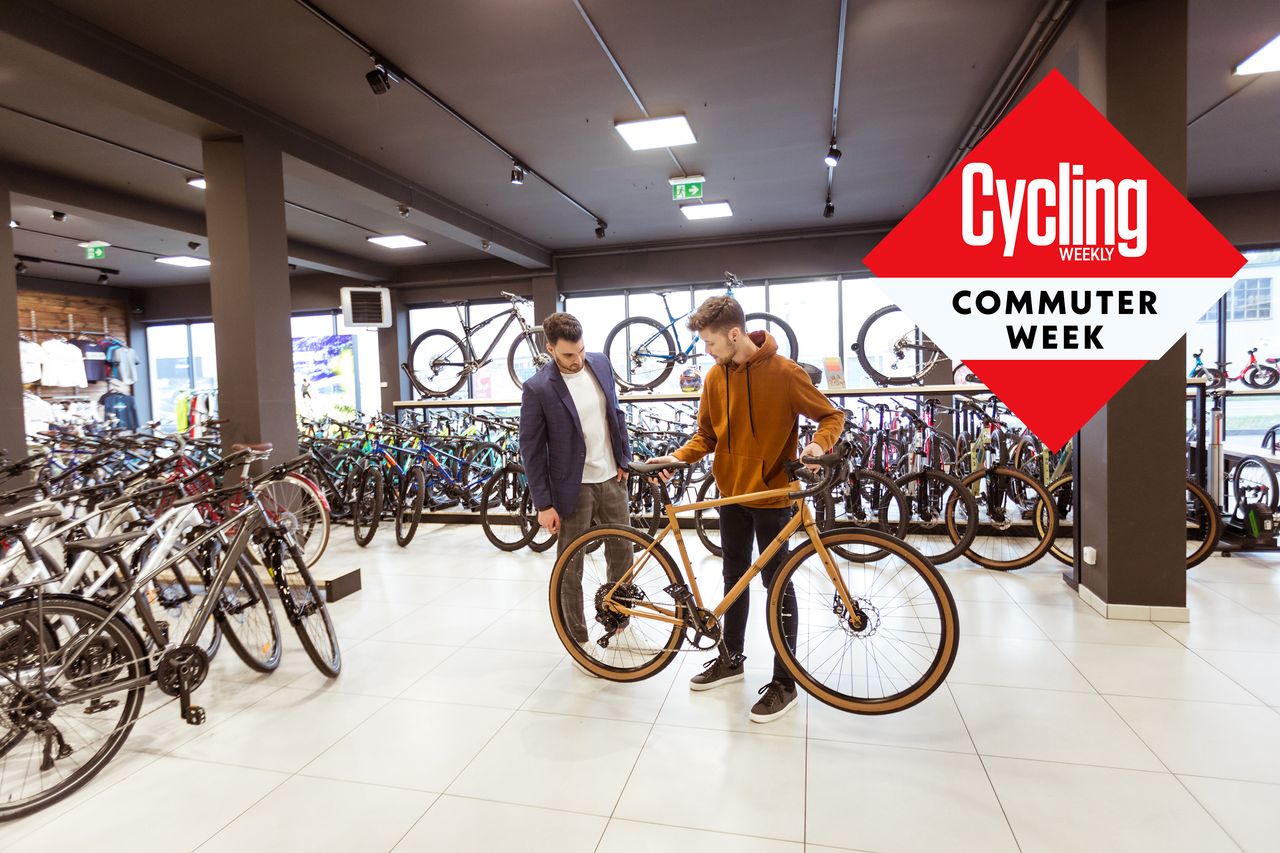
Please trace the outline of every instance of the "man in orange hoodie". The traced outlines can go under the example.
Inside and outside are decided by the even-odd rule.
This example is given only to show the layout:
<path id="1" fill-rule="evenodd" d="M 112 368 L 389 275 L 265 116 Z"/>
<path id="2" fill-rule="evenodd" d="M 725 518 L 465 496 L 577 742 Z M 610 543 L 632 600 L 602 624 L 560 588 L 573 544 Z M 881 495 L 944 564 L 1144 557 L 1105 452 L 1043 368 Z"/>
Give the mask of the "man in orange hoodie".
<path id="1" fill-rule="evenodd" d="M 819 430 L 801 455 L 815 456 L 827 453 L 839 439 L 845 415 L 814 387 L 808 375 L 798 364 L 778 354 L 775 339 L 764 331 L 746 333 L 744 312 L 734 297 L 709 297 L 689 318 L 687 326 L 701 336 L 707 353 L 717 359 L 703 386 L 696 434 L 673 454 L 650 462 L 694 462 L 714 452 L 713 474 L 722 497 L 786 487 L 791 479 L 783 465 L 797 456 L 799 414 L 819 423 Z M 790 519 L 790 504 L 784 497 L 756 503 L 720 506 L 720 532 L 723 551 L 723 580 L 726 593 L 741 579 L 751 564 L 752 537 L 763 552 Z M 706 690 L 744 679 L 743 651 L 750 597 L 743 595 L 724 615 L 723 638 L 731 663 L 715 657 L 690 683 L 691 690 Z M 773 679 L 759 691 L 761 698 L 751 710 L 750 720 L 763 723 L 781 717 L 798 702 L 795 681 L 775 654 Z M 789 585 L 785 591 L 787 616 L 783 619 L 787 641 L 794 649 L 797 627 L 795 594 Z M 786 557 L 784 548 L 762 569 L 762 580 L 768 588 Z"/>

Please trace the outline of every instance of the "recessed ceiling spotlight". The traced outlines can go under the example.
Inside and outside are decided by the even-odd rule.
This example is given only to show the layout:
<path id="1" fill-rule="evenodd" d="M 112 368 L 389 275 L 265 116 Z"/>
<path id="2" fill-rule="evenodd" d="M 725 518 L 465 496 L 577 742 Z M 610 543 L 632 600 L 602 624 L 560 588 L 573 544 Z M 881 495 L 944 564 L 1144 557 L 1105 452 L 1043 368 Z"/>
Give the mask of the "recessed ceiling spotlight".
<path id="1" fill-rule="evenodd" d="M 103 285 L 107 284 L 109 280 L 107 273 L 103 273 L 98 276 L 97 281 L 98 284 Z"/>
<path id="2" fill-rule="evenodd" d="M 604 239 L 606 235 L 607 227 L 606 223 L 602 220 L 597 219 L 597 225 L 595 229 L 595 235 L 597 239 Z"/>
<path id="3" fill-rule="evenodd" d="M 686 117 L 682 115 L 678 116 L 615 123 L 615 128 L 633 150 L 637 151 L 657 148 L 667 148 L 696 143 L 696 139 Z"/>
<path id="4" fill-rule="evenodd" d="M 15 266 L 15 270 L 17 274 L 21 275 L 26 273 L 28 270 L 28 268 L 24 261 L 18 261 Z"/>
<path id="5" fill-rule="evenodd" d="M 832 139 L 829 149 L 823 159 L 826 166 L 830 168 L 835 168 L 838 164 L 842 156 L 842 153 L 836 144 L 836 140 Z"/>
<path id="6" fill-rule="evenodd" d="M 397 206 L 397 212 L 400 217 L 407 219 L 411 213 L 411 208 L 407 205 L 401 204 Z"/>
<path id="7" fill-rule="evenodd" d="M 20 227 L 20 222 L 16 221 L 18 220 L 11 219 L 9 225 L 11 229 Z"/>
<path id="8" fill-rule="evenodd" d="M 201 247 L 201 243 L 196 241 L 190 241 L 186 244 L 191 251 L 196 251 Z"/>
<path id="9" fill-rule="evenodd" d="M 186 182 L 191 187 L 203 190 L 207 188 L 207 182 L 205 176 L 194 176 L 188 178 Z"/>
<path id="10" fill-rule="evenodd" d="M 387 248 L 398 249 L 425 246 L 426 242 L 407 235 L 379 235 L 365 238 L 370 242 Z"/>
<path id="11" fill-rule="evenodd" d="M 832 218 L 835 212 L 835 208 L 832 202 L 828 200 L 825 205 L 822 214 L 824 218 Z"/>
<path id="12" fill-rule="evenodd" d="M 728 217 L 733 215 L 731 207 L 728 202 L 699 203 L 680 205 L 681 212 L 690 220 L 698 220 Z"/>
<path id="13" fill-rule="evenodd" d="M 66 221 L 68 215 L 64 212 L 56 211 L 51 211 L 51 218 L 57 222 L 61 223 Z"/>
<path id="14" fill-rule="evenodd" d="M 1240 76 L 1280 71 L 1280 35 L 1278 35 L 1252 55 L 1235 67 L 1233 74 Z"/>
<path id="15" fill-rule="evenodd" d="M 526 176 L 526 171 L 524 166 L 518 162 L 515 162 L 511 171 L 511 176 L 510 180 L 511 184 L 519 186 L 523 184 Z"/>
<path id="16" fill-rule="evenodd" d="M 209 266 L 210 260 L 189 256 L 166 256 L 154 258 L 155 262 L 174 266 L 191 268 Z"/>

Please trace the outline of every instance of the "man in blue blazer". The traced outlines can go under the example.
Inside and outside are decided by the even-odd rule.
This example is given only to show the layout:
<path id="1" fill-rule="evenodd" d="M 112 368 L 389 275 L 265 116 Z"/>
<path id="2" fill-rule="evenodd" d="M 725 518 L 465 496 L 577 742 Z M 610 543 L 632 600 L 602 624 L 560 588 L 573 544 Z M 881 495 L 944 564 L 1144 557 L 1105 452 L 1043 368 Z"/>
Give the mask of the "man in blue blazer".
<path id="1" fill-rule="evenodd" d="M 554 358 L 523 385 L 520 427 L 520 451 L 540 526 L 558 535 L 558 554 L 587 528 L 597 524 L 629 524 L 626 463 L 632 458 L 625 419 L 617 398 L 613 370 L 604 354 L 585 352 L 581 323 L 569 313 L 554 313 L 543 322 L 548 351 Z M 610 575 L 616 581 L 630 564 L 629 548 L 619 542 L 620 547 L 605 549 Z M 577 595 L 578 606 L 567 609 L 566 620 L 578 643 L 587 643 L 588 630 L 580 612 L 582 597 Z M 581 563 L 575 568 L 580 587 Z"/>

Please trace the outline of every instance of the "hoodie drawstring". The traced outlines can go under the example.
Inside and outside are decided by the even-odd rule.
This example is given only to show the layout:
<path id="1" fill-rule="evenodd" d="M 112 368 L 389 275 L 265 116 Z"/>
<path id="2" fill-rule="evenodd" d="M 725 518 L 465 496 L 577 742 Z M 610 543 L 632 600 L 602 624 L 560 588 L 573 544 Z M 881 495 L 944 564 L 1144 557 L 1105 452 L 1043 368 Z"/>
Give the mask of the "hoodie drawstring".
<path id="1" fill-rule="evenodd" d="M 752 401 L 750 370 L 750 364 L 748 363 L 745 367 L 747 389 L 748 393 L 748 405 L 749 421 L 751 428 L 753 437 L 755 437 L 754 420 Z"/>
<path id="2" fill-rule="evenodd" d="M 731 450 L 732 422 L 730 408 L 730 391 L 729 372 L 728 365 L 722 365 L 725 374 L 726 406 L 726 450 Z"/>

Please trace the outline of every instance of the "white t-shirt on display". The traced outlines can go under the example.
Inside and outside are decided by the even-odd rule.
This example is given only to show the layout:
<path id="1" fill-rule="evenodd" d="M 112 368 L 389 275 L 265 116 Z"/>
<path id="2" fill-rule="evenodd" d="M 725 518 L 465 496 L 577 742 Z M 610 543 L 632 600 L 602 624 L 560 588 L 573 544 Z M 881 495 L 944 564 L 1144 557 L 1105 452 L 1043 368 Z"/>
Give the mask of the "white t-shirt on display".
<path id="1" fill-rule="evenodd" d="M 29 384 L 41 381 L 44 358 L 44 351 L 39 344 L 25 339 L 19 339 L 19 346 L 21 380 L 22 384 Z"/>
<path id="2" fill-rule="evenodd" d="M 618 470 L 614 456 L 608 424 L 605 395 L 590 370 L 585 365 L 579 372 L 571 374 L 560 372 L 569 390 L 581 423 L 586 447 L 586 455 L 582 478 L 582 483 L 599 483 L 615 478 Z"/>

